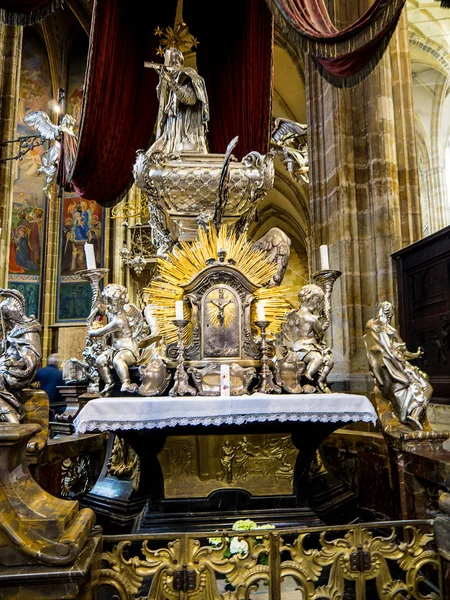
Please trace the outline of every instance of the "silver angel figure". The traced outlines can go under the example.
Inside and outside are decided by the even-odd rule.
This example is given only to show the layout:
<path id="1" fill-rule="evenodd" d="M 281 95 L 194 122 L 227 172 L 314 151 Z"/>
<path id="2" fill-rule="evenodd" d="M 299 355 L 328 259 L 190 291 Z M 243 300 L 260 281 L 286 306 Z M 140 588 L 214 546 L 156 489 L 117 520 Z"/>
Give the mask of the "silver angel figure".
<path id="1" fill-rule="evenodd" d="M 366 349 L 367 360 L 376 385 L 384 398 L 390 401 L 401 423 L 411 426 L 415 429 L 424 429 L 421 422 L 425 418 L 427 405 L 432 395 L 433 391 L 426 374 L 417 367 L 410 364 L 408 360 L 420 358 L 424 353 L 420 347 L 417 352 L 410 352 L 406 349 L 406 345 L 390 322 L 394 314 L 393 306 L 389 301 L 384 301 L 379 304 L 376 317 L 367 322 L 365 334 L 363 337 Z"/>
<path id="2" fill-rule="evenodd" d="M 278 270 L 267 285 L 269 287 L 280 285 L 286 271 L 290 255 L 290 251 L 291 241 L 287 234 L 277 227 L 273 227 L 261 238 L 253 244 L 252 248 L 256 250 L 260 250 L 265 252 L 270 261 L 278 265 Z"/>
<path id="3" fill-rule="evenodd" d="M 129 367 L 137 365 L 140 355 L 138 341 L 143 330 L 144 322 L 142 315 L 138 308 L 129 302 L 127 288 L 118 284 L 108 284 L 102 292 L 102 297 L 105 304 L 98 309 L 98 314 L 106 314 L 108 322 L 105 326 L 98 328 L 91 327 L 88 332 L 88 337 L 102 337 L 109 338 L 110 345 L 106 345 L 104 351 L 97 356 L 96 366 L 105 386 L 100 394 L 105 396 L 110 394 L 114 384 L 112 373 L 113 369 L 120 379 L 122 392 L 137 392 L 138 385 L 130 382 Z"/>
<path id="4" fill-rule="evenodd" d="M 20 398 L 20 392 L 32 382 L 41 362 L 41 326 L 34 316 L 26 317 L 24 296 L 16 290 L 8 289 L 0 289 L 0 314 L 2 337 L 0 349 L 0 421 L 6 421 L 18 424 L 24 414 Z"/>
<path id="5" fill-rule="evenodd" d="M 314 284 L 307 284 L 301 288 L 298 296 L 301 304 L 299 309 L 291 311 L 286 317 L 282 330 L 285 338 L 291 346 L 292 350 L 305 365 L 303 376 L 309 384 L 317 388 L 320 392 L 329 393 L 330 391 L 327 385 L 327 377 L 334 365 L 331 351 L 324 341 L 324 335 L 330 324 L 330 317 L 325 306 L 325 293 L 320 287 Z"/>
<path id="6" fill-rule="evenodd" d="M 33 111 L 24 116 L 23 122 L 36 129 L 40 134 L 43 140 L 54 141 L 54 143 L 46 153 L 41 156 L 42 166 L 37 170 L 37 174 L 44 173 L 46 176 L 46 184 L 43 190 L 47 191 L 57 172 L 61 155 L 61 145 L 64 144 L 64 166 L 66 173 L 70 172 L 76 152 L 77 136 L 73 131 L 76 121 L 72 116 L 67 114 L 63 116 L 59 125 L 52 123 L 48 115 L 42 111 Z"/>
<path id="7" fill-rule="evenodd" d="M 274 128 L 271 133 L 271 145 L 276 154 L 279 154 L 285 166 L 294 179 L 299 180 L 308 185 L 309 181 L 309 164 L 307 138 L 307 126 L 285 118 L 276 118 L 274 124 Z"/>
<path id="8" fill-rule="evenodd" d="M 159 71 L 159 83 L 157 89 L 157 94 L 160 105 L 158 116 L 156 140 L 147 152 L 148 156 L 157 153 L 169 154 L 183 152 L 207 153 L 206 135 L 209 118 L 209 105 L 205 83 L 202 77 L 192 68 L 184 67 L 184 57 L 181 51 L 175 48 L 166 49 L 165 58 L 165 64 L 147 63 L 145 65 Z"/>

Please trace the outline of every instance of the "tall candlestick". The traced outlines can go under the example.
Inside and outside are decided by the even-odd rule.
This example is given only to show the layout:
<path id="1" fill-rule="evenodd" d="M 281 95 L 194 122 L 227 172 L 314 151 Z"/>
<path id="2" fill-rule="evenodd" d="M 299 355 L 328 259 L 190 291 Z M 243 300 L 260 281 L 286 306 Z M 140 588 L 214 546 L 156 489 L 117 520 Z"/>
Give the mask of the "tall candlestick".
<path id="1" fill-rule="evenodd" d="M 319 249 L 320 249 L 321 270 L 329 270 L 330 268 L 329 262 L 328 247 L 327 245 L 321 245 Z"/>
<path id="2" fill-rule="evenodd" d="M 85 243 L 84 247 L 86 260 L 86 266 L 88 270 L 93 270 L 97 268 L 96 263 L 94 245 L 89 243 Z"/>
<path id="3" fill-rule="evenodd" d="M 265 310 L 264 305 L 262 302 L 258 302 L 256 306 L 257 312 L 257 320 L 260 321 L 265 321 Z"/>
<path id="4" fill-rule="evenodd" d="M 183 320 L 184 316 L 183 311 L 183 301 L 181 300 L 177 300 L 175 303 L 176 320 Z"/>

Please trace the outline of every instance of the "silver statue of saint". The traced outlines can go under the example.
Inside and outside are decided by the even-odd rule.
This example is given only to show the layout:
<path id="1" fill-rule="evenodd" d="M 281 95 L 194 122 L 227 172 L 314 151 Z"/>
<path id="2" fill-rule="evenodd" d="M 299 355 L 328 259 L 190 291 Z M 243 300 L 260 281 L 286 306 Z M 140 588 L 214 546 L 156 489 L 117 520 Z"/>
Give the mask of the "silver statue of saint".
<path id="1" fill-rule="evenodd" d="M 411 426 L 415 429 L 424 429 L 421 422 L 425 419 L 427 406 L 433 391 L 426 374 L 417 367 L 410 364 L 409 360 L 420 358 L 424 353 L 420 347 L 417 352 L 409 352 L 397 331 L 390 323 L 394 313 L 393 305 L 387 301 L 383 301 L 378 305 L 376 317 L 367 322 L 364 340 L 369 367 L 375 382 L 383 397 L 390 401 L 401 423 Z"/>
<path id="2" fill-rule="evenodd" d="M 20 398 L 20 392 L 32 382 L 40 363 L 42 355 L 41 350 L 41 326 L 34 316 L 26 317 L 24 296 L 16 290 L 10 289 L 0 289 L 0 314 L 2 338 L 0 349 L 0 421 L 5 421 L 13 423 L 19 423 L 24 413 Z"/>
<path id="3" fill-rule="evenodd" d="M 147 67 L 156 69 L 159 73 L 159 83 L 157 89 L 159 108 L 157 125 L 156 140 L 147 152 L 147 156 L 157 153 L 167 154 L 184 152 L 207 153 L 206 135 L 209 118 L 209 105 L 205 83 L 202 77 L 192 68 L 184 66 L 184 58 L 182 52 L 175 48 L 166 49 L 164 65 L 153 63 L 144 63 Z"/>

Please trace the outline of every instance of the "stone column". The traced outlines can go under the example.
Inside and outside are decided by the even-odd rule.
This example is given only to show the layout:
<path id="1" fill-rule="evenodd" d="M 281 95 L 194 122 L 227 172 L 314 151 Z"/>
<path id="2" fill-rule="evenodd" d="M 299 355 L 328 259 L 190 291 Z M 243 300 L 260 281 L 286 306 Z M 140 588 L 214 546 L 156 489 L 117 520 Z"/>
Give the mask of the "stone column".
<path id="1" fill-rule="evenodd" d="M 336 366 L 328 380 L 345 381 L 354 392 L 371 387 L 362 337 L 367 320 L 373 317 L 377 302 L 384 299 L 396 299 L 396 288 L 390 257 L 391 253 L 421 237 L 418 171 L 415 144 L 411 75 L 406 16 L 404 12 L 383 59 L 368 78 L 356 87 L 342 90 L 333 87 L 322 79 L 309 61 L 307 65 L 307 104 L 309 129 L 311 218 L 312 226 L 312 268 L 319 269 L 318 251 L 320 244 L 328 244 L 330 251 L 330 268 L 341 270 L 343 274 L 336 284 L 332 298 L 333 315 L 329 334 Z M 354 21 L 361 11 L 346 15 L 347 22 Z M 352 10 L 353 3 L 345 3 L 346 10 Z"/>
<path id="2" fill-rule="evenodd" d="M 23 27 L 0 25 L 0 142 L 15 139 L 19 90 Z M 8 268 L 9 248 L 11 236 L 12 198 L 13 181 L 14 177 L 15 161 L 0 162 L 0 254 L 1 258 L 0 271 L 0 287 L 7 287 L 8 279 Z M 2 148 L 0 155 L 2 159 L 14 156 L 17 152 L 18 144 L 10 144 Z"/>

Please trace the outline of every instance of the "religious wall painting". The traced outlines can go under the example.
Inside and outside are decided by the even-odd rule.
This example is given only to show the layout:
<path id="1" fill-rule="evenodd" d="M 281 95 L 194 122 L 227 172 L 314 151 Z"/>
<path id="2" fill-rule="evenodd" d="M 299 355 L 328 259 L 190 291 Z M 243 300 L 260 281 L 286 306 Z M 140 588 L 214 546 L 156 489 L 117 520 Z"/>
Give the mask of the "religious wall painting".
<path id="1" fill-rule="evenodd" d="M 83 34 L 73 44 L 69 57 L 67 85 L 66 106 L 66 112 L 76 119 L 76 125 L 73 130 L 78 133 L 81 121 L 84 81 L 87 58 L 88 45 L 86 36 Z"/>
<path id="2" fill-rule="evenodd" d="M 65 193 L 62 198 L 61 205 L 59 244 L 58 297 L 57 322 L 84 321 L 89 313 L 91 305 L 91 293 L 89 284 L 81 280 L 77 272 L 86 269 L 86 261 L 84 247 L 85 243 L 93 244 L 97 267 L 103 266 L 104 215 L 104 209 L 94 201 L 84 199 L 73 193 Z"/>
<path id="3" fill-rule="evenodd" d="M 39 293 L 40 283 L 38 278 L 35 279 L 31 276 L 22 275 L 14 281 L 9 281 L 9 288 L 18 290 L 24 297 L 26 305 L 26 315 L 37 315 L 39 308 Z"/>
<path id="4" fill-rule="evenodd" d="M 84 321 L 88 315 L 90 311 L 92 299 L 92 294 L 89 284 L 81 281 L 74 282 L 61 281 L 59 285 L 58 294 L 57 322 L 77 322 Z"/>
<path id="5" fill-rule="evenodd" d="M 43 190 L 45 183 L 45 175 L 37 175 L 37 171 L 41 165 L 41 155 L 49 148 L 39 146 L 29 152 L 20 160 L 14 161 L 14 177 L 12 219 L 9 264 L 9 287 L 19 289 L 17 286 L 25 286 L 28 296 L 27 303 L 35 308 L 31 311 L 39 317 L 42 275 L 43 271 L 46 222 L 46 196 Z M 51 83 L 48 61 L 44 45 L 33 32 L 27 32 L 24 36 L 20 82 L 18 110 L 17 135 L 36 135 L 35 131 L 29 128 L 23 121 L 24 115 L 34 110 L 42 110 L 47 112 L 50 99 Z"/>

